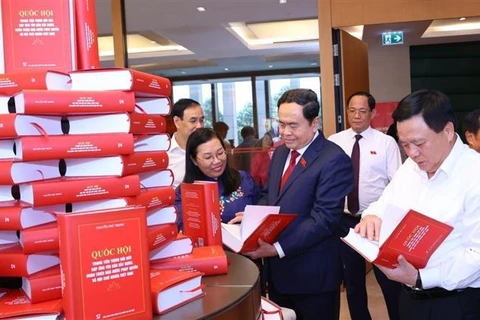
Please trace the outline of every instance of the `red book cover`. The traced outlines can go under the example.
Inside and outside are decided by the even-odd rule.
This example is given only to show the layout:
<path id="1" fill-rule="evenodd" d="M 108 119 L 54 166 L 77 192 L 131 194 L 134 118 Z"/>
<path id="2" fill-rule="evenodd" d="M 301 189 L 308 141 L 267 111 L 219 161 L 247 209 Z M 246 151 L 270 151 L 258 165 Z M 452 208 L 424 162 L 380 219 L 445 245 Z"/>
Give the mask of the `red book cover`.
<path id="1" fill-rule="evenodd" d="M 22 319 L 22 316 L 47 315 L 53 315 L 51 316 L 59 315 L 62 311 L 62 299 L 53 300 L 32 304 L 25 293 L 19 289 L 15 289 L 7 292 L 0 297 L 0 319 Z"/>
<path id="2" fill-rule="evenodd" d="M 183 271 L 198 271 L 204 273 L 206 276 L 224 274 L 228 273 L 228 260 L 222 246 L 207 246 L 205 247 L 200 247 L 194 248 L 191 254 L 190 254 L 163 259 L 151 262 L 151 269 L 173 269 Z"/>
<path id="3" fill-rule="evenodd" d="M 46 206 L 64 203 L 108 199 L 127 196 L 134 196 L 140 193 L 140 184 L 138 175 L 133 175 L 124 177 L 108 177 L 93 179 L 66 179 L 43 182 L 36 182 L 29 184 L 24 184 L 20 185 L 20 200 L 35 207 L 42 206 Z"/>
<path id="4" fill-rule="evenodd" d="M 22 90 L 14 96 L 14 112 L 20 114 L 52 115 L 77 114 L 93 114 L 127 112 L 134 112 L 136 103 L 133 92 L 117 91 L 112 92 L 104 91 L 80 91 L 58 90 Z"/>
<path id="5" fill-rule="evenodd" d="M 50 223 L 33 227 L 20 231 L 20 244 L 22 245 L 23 251 L 26 254 L 37 253 L 41 252 L 54 251 L 58 250 L 59 243 L 58 236 L 58 230 L 56 221 Z"/>
<path id="6" fill-rule="evenodd" d="M 453 227 L 410 209 L 397 226 L 381 246 L 376 242 L 370 241 L 366 238 L 361 237 L 351 229 L 348 235 L 341 239 L 348 245 L 365 257 L 370 262 L 390 268 L 395 268 L 398 264 L 398 256 L 402 255 L 417 269 L 421 269 L 425 267 L 430 257 L 452 231 Z"/>
<path id="7" fill-rule="evenodd" d="M 153 312 L 157 314 L 163 314 L 188 303 L 205 295 L 201 281 L 203 274 L 200 272 L 183 272 L 176 270 L 151 270 L 150 275 Z"/>
<path id="8" fill-rule="evenodd" d="M 14 140 L 14 144 L 12 148 L 15 152 L 15 158 L 18 160 L 28 161 L 41 160 L 78 158 L 104 156 L 109 156 L 133 153 L 133 135 L 125 133 L 110 134 L 73 135 L 53 136 L 24 137 Z"/>
<path id="9" fill-rule="evenodd" d="M 170 80 L 160 76 L 154 75 L 131 69 L 119 68 L 104 68 L 97 69 L 69 72 L 72 79 L 72 90 L 119 90 L 134 91 L 137 97 L 170 97 L 172 90 Z"/>
<path id="10" fill-rule="evenodd" d="M 148 114 L 155 115 L 167 115 L 170 113 L 172 104 L 170 98 L 166 97 L 162 97 L 158 98 L 136 98 L 136 107 L 135 112 Z"/>
<path id="11" fill-rule="evenodd" d="M 0 275 L 10 277 L 21 277 L 30 275 L 37 272 L 59 264 L 59 260 L 58 256 L 44 253 L 40 254 L 24 254 L 20 243 L 15 244 L 1 245 L 0 248 Z"/>
<path id="12" fill-rule="evenodd" d="M 175 201 L 175 189 L 169 186 L 167 187 L 159 187 L 155 188 L 141 189 L 140 194 L 133 198 L 128 199 L 129 203 L 133 205 L 141 205 L 145 206 L 149 209 L 160 207 L 164 207 L 173 205 Z"/>
<path id="13" fill-rule="evenodd" d="M 163 246 L 158 247 L 155 249 L 150 251 L 149 256 L 150 261 L 166 259 L 166 258 L 188 254 L 192 253 L 193 247 L 193 242 L 191 237 L 181 234 L 177 234 L 177 237 Z"/>
<path id="14" fill-rule="evenodd" d="M 175 206 L 168 206 L 166 207 L 156 207 L 152 209 L 147 211 L 147 226 L 151 226 L 168 223 L 176 223 L 178 215 L 177 210 Z"/>
<path id="15" fill-rule="evenodd" d="M 89 69 L 95 69 L 100 67 L 100 62 L 97 36 L 97 30 L 95 6 L 95 0 L 75 0 L 76 35 L 78 70 Z"/>
<path id="16" fill-rule="evenodd" d="M 29 298 L 31 303 L 38 303 L 46 301 L 60 299 L 62 298 L 61 283 L 61 279 L 60 266 L 55 266 L 36 273 L 27 277 L 22 277 L 22 289 Z"/>
<path id="17" fill-rule="evenodd" d="M 74 14 L 73 1 L 33 1 L 1 0 L 3 39 L 4 48 L 0 47 L 3 57 L 0 73 L 18 72 L 28 69 L 38 70 L 48 68 L 64 72 L 68 72 L 76 69 L 76 63 Z"/>
<path id="18" fill-rule="evenodd" d="M 158 135 L 153 135 L 139 136 L 135 142 L 134 148 L 135 152 L 163 151 L 168 151 L 170 147 L 171 141 L 169 134 L 156 134 Z"/>
<path id="19" fill-rule="evenodd" d="M 11 185 L 34 181 L 53 179 L 60 177 L 59 160 L 46 160 L 42 161 L 22 162 L 4 161 L 0 161 L 0 185 Z"/>
<path id="20" fill-rule="evenodd" d="M 176 223 L 168 223 L 166 224 L 156 225 L 152 226 L 148 226 L 147 230 L 148 244 L 149 250 L 153 250 L 166 245 L 176 239 L 178 233 L 178 229 Z"/>
<path id="21" fill-rule="evenodd" d="M 181 183 L 181 198 L 183 213 L 184 234 L 193 238 L 195 247 L 218 245 L 222 245 L 221 223 L 219 201 L 218 186 L 216 182 L 195 181 L 194 183 Z"/>
<path id="22" fill-rule="evenodd" d="M 169 161 L 167 152 L 163 151 L 158 151 L 156 152 L 134 152 L 133 154 L 127 155 L 122 156 L 123 161 L 124 165 L 124 170 L 123 174 L 126 175 L 135 174 L 143 172 L 155 171 L 159 170 L 163 170 L 167 169 Z"/>
<path id="23" fill-rule="evenodd" d="M 32 71 L 4 74 L 0 74 L 0 94 L 7 95 L 13 95 L 19 91 L 24 89 L 61 90 L 69 90 L 71 87 L 71 79 L 68 74 L 49 70 L 37 70 L 39 71 L 32 70 Z"/>
<path id="24" fill-rule="evenodd" d="M 60 243 L 60 253 L 62 277 L 64 310 L 66 319 L 96 319 L 99 315 L 104 319 L 152 319 L 152 310 L 150 292 L 148 249 L 146 231 L 146 212 L 144 207 L 127 207 L 107 210 L 92 211 L 83 213 L 59 215 L 58 220 Z"/>
<path id="25" fill-rule="evenodd" d="M 164 116 L 160 115 L 155 115 L 140 113 L 130 113 L 130 133 L 137 134 L 157 134 L 166 132 L 166 120 Z"/>
<path id="26" fill-rule="evenodd" d="M 39 208 L 40 209 L 36 209 L 16 201 L 14 202 L 9 202 L 5 203 L 0 202 L 0 230 L 21 230 L 35 226 L 45 224 L 51 222 L 56 221 L 56 217 L 52 214 Z"/>

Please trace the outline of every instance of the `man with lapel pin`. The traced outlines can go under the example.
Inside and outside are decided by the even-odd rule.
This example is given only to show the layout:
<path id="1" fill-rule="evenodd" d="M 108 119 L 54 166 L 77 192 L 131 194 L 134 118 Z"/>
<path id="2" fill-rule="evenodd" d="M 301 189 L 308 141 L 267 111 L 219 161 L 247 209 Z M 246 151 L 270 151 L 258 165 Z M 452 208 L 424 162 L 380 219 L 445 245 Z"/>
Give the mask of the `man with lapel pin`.
<path id="1" fill-rule="evenodd" d="M 275 150 L 270 165 L 268 182 L 263 190 L 260 205 L 279 205 L 281 213 L 294 213 L 299 216 L 279 235 L 277 242 L 271 245 L 259 240 L 259 248 L 246 254 L 254 259 L 267 257 L 268 277 L 268 290 L 270 299 L 282 306 L 293 309 L 296 313 L 299 320 L 314 319 L 339 319 L 339 294 L 342 272 L 340 257 L 340 247 L 339 230 L 343 214 L 345 196 L 350 192 L 353 182 L 352 162 L 340 147 L 325 139 L 322 132 L 318 130 L 319 122 L 319 102 L 315 93 L 308 89 L 293 89 L 284 93 L 278 102 L 280 136 L 285 143 Z"/>

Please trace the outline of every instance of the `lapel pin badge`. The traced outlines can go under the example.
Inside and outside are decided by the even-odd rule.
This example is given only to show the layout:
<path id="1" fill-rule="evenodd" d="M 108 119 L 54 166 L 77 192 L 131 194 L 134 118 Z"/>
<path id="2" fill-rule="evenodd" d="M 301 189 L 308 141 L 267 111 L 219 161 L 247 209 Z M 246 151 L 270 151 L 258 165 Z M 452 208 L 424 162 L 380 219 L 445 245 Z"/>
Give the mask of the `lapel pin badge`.
<path id="1" fill-rule="evenodd" d="M 376 151 L 371 151 L 369 152 L 373 155 L 376 155 L 377 154 Z"/>
<path id="2" fill-rule="evenodd" d="M 305 168 L 307 164 L 307 163 L 303 157 L 300 159 L 300 162 L 301 166 Z"/>

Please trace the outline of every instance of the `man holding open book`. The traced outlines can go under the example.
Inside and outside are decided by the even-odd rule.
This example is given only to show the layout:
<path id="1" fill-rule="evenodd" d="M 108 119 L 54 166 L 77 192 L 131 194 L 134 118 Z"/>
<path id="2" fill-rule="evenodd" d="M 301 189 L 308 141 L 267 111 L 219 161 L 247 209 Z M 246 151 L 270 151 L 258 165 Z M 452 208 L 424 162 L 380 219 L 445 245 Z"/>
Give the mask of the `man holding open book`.
<path id="1" fill-rule="evenodd" d="M 455 132 L 455 118 L 450 100 L 444 93 L 434 90 L 419 90 L 402 99 L 392 115 L 397 124 L 399 140 L 409 157 L 396 174 L 379 199 L 368 207 L 363 213 L 361 222 L 355 227 L 355 231 L 371 240 L 379 240 L 383 220 L 388 218 L 387 208 L 393 205 L 408 210 L 412 209 L 441 222 L 452 226 L 453 230 L 432 255 L 424 268 L 417 269 L 400 254 L 398 264 L 395 268 L 379 267 L 389 278 L 404 284 L 400 299 L 400 315 L 402 319 L 480 319 L 480 155 L 466 146 Z"/>

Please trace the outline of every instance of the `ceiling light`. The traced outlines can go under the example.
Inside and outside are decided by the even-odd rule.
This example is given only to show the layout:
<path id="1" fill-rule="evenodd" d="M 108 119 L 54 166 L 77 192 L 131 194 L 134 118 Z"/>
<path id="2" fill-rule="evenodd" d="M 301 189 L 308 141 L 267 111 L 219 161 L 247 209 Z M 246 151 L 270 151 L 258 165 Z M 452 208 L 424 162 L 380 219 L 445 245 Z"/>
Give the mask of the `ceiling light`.
<path id="1" fill-rule="evenodd" d="M 224 68 L 225 71 L 229 71 L 229 68 Z"/>
<path id="2" fill-rule="evenodd" d="M 315 62 L 313 62 L 309 65 L 316 66 L 318 64 Z"/>
<path id="3" fill-rule="evenodd" d="M 181 71 L 181 74 L 186 74 L 186 72 L 185 71 Z"/>
<path id="4" fill-rule="evenodd" d="M 466 20 L 466 18 L 464 17 L 460 17 L 459 20 L 462 21 Z"/>
<path id="5" fill-rule="evenodd" d="M 287 0 L 279 0 L 280 5 L 281 4 L 283 4 L 287 3 Z"/>
<path id="6" fill-rule="evenodd" d="M 268 68 L 273 68 L 273 65 L 269 65 Z"/>
<path id="7" fill-rule="evenodd" d="M 129 55 L 130 54 L 157 53 L 162 52 L 166 52 L 187 51 L 186 48 L 170 41 L 165 45 L 160 45 L 155 41 L 148 38 L 140 34 L 127 34 L 127 46 Z M 114 55 L 114 51 L 113 36 L 98 36 L 99 53 L 100 57 L 106 57 Z"/>
<path id="8" fill-rule="evenodd" d="M 197 10 L 200 12 L 204 12 L 207 10 L 203 7 L 197 7 Z"/>
<path id="9" fill-rule="evenodd" d="M 441 37 L 453 36 L 468 35 L 475 35 L 480 34 L 480 17 L 469 17 L 468 22 L 466 21 L 459 22 L 459 18 L 449 19 L 434 20 L 427 29 L 422 36 L 422 38 Z"/>

